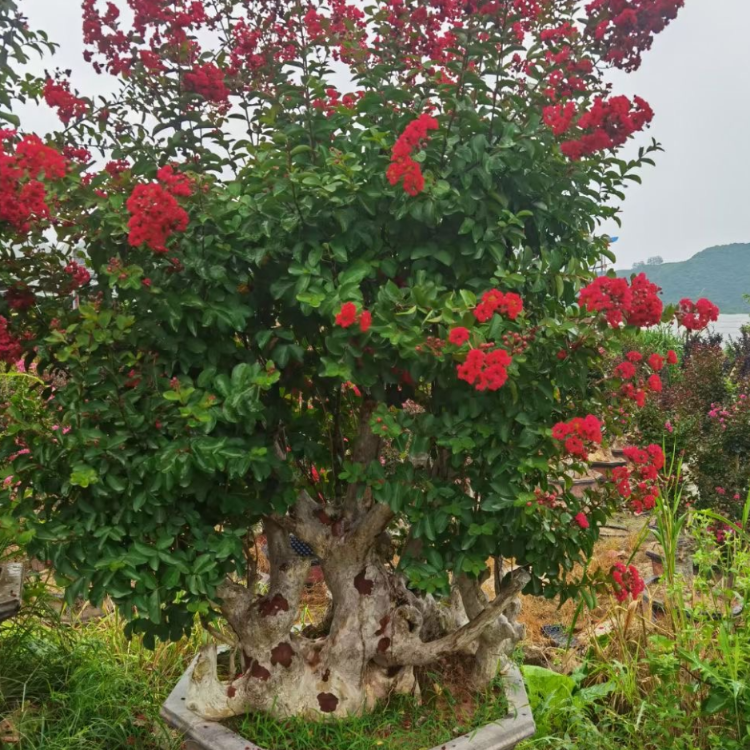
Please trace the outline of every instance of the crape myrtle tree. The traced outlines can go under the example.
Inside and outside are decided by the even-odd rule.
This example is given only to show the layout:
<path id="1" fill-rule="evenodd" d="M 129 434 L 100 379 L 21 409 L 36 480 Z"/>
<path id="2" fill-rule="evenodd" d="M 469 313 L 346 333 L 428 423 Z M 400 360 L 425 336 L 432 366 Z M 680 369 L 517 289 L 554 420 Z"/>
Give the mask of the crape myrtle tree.
<path id="1" fill-rule="evenodd" d="M 591 552 L 599 528 L 624 500 L 637 510 L 652 506 L 663 455 L 656 446 L 631 448 L 632 465 L 583 498 L 571 493 L 571 473 L 585 470 L 589 452 L 621 434 L 633 409 L 660 387 L 658 366 L 625 358 L 616 377 L 605 377 L 604 360 L 617 350 L 622 333 L 669 317 L 647 277 L 595 279 L 594 267 L 611 254 L 600 222 L 617 217 L 617 202 L 657 144 L 624 161 L 617 151 L 653 119 L 647 102 L 613 93 L 604 76 L 610 67 L 634 71 L 656 35 L 676 17 L 683 0 L 389 0 L 370 3 L 225 0 L 83 2 L 85 58 L 114 84 L 112 97 L 93 99 L 53 68 L 41 78 L 14 72 L 28 55 L 46 51 L 46 38 L 29 30 L 11 0 L 3 0 L 3 119 L 0 156 L 0 358 L 35 362 L 52 427 L 10 403 L 0 454 L 5 470 L 1 506 L 34 533 L 29 552 L 50 561 L 69 597 L 112 598 L 135 635 L 177 639 L 199 617 L 224 617 L 244 656 L 241 676 L 220 682 L 213 648 L 206 648 L 195 670 L 187 704 L 210 719 L 258 709 L 282 715 L 344 715 L 366 710 L 392 691 L 415 691 L 415 669 L 458 658 L 478 690 L 496 675 L 499 660 L 520 637 L 518 592 L 567 597 L 607 577 L 621 598 L 639 593 L 637 571 L 619 568 L 573 579 L 571 569 Z M 290 547 L 290 534 L 307 544 L 319 559 L 331 603 L 327 618 L 312 631 L 295 628 L 310 562 Z M 56 110 L 62 126 L 45 137 L 25 131 L 14 103 L 30 99 Z M 271 576 L 261 586 L 255 549 L 265 537 Z M 495 586 L 484 586 L 494 557 Z"/>

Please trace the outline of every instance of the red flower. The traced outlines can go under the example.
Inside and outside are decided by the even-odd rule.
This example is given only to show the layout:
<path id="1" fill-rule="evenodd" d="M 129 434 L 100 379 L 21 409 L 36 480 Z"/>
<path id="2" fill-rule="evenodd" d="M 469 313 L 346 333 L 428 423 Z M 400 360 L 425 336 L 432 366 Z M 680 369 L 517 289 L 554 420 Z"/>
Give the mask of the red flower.
<path id="1" fill-rule="evenodd" d="M 618 601 L 623 602 L 631 595 L 633 600 L 637 600 L 645 588 L 645 584 L 641 578 L 638 569 L 632 565 L 626 566 L 620 562 L 616 562 L 612 569 L 611 575 L 614 585 L 614 593 Z"/>
<path id="2" fill-rule="evenodd" d="M 476 390 L 481 391 L 487 390 L 496 391 L 504 385 L 508 378 L 507 367 L 513 362 L 510 356 L 504 349 L 497 349 L 485 354 L 481 349 L 470 349 L 465 362 L 457 367 L 458 378 L 474 386 Z"/>
<path id="3" fill-rule="evenodd" d="M 91 276 L 89 272 L 85 267 L 74 261 L 72 261 L 65 266 L 64 271 L 67 275 L 71 276 L 71 280 L 66 291 L 73 291 L 87 284 L 91 280 Z"/>
<path id="4" fill-rule="evenodd" d="M 568 101 L 568 103 L 549 106 L 544 108 L 543 113 L 543 119 L 545 124 L 552 130 L 553 134 L 557 136 L 562 135 L 570 129 L 576 113 L 576 107 L 574 102 Z"/>
<path id="5" fill-rule="evenodd" d="M 564 444 L 566 451 L 570 454 L 584 459 L 588 456 L 588 452 L 585 447 L 583 441 L 579 438 L 575 436 L 571 436 L 566 439 Z"/>
<path id="6" fill-rule="evenodd" d="M 684 0 L 605 0 L 590 0 L 585 7 L 589 17 L 588 28 L 593 30 L 593 37 L 600 45 L 601 53 L 604 61 L 626 71 L 636 70 L 641 65 L 641 53 L 651 48 L 654 36 L 662 31 L 673 20 L 677 17 L 679 11 L 684 5 Z"/>
<path id="7" fill-rule="evenodd" d="M 588 415 L 584 418 L 577 417 L 565 422 L 558 422 L 552 429 L 552 438 L 564 443 L 565 450 L 570 454 L 585 459 L 589 452 L 587 444 L 601 445 L 602 439 L 601 421 L 593 415 Z"/>
<path id="8" fill-rule="evenodd" d="M 60 81 L 56 82 L 51 79 L 47 79 L 44 88 L 43 93 L 45 101 L 50 107 L 57 109 L 58 116 L 63 123 L 67 125 L 70 120 L 81 117 L 87 113 L 88 109 L 88 105 L 86 101 L 77 97 L 70 92 L 69 82 L 65 81 Z"/>
<path id="9" fill-rule="evenodd" d="M 348 389 L 352 391 L 356 397 L 362 397 L 361 391 L 358 386 L 350 381 L 343 382 L 342 389 L 344 390 Z"/>
<path id="10" fill-rule="evenodd" d="M 220 104 L 228 100 L 229 92 L 225 85 L 223 72 L 213 63 L 209 62 L 201 65 L 196 65 L 191 72 L 186 73 L 184 77 L 185 83 L 189 90 L 199 94 L 205 99 L 210 102 Z"/>
<path id="11" fill-rule="evenodd" d="M 582 289 L 579 294 L 579 304 L 581 308 L 589 312 L 603 312 L 610 326 L 615 327 L 623 322 L 624 315 L 630 308 L 632 301 L 632 292 L 626 280 L 622 278 L 599 277 Z"/>
<path id="12" fill-rule="evenodd" d="M 582 289 L 579 295 L 579 306 L 589 312 L 603 312 L 610 326 L 616 327 L 623 323 L 639 327 L 646 327 L 658 324 L 661 320 L 663 305 L 658 295 L 659 287 L 649 281 L 644 274 L 640 274 L 633 279 L 631 285 L 623 278 L 599 277 Z"/>
<path id="13" fill-rule="evenodd" d="M 81 147 L 79 148 L 71 146 L 65 146 L 63 149 L 63 155 L 68 159 L 78 161 L 82 163 L 85 163 L 91 160 L 91 153 L 85 148 Z"/>
<path id="14" fill-rule="evenodd" d="M 666 360 L 668 364 L 673 365 L 678 363 L 678 359 L 677 355 L 674 350 L 669 350 L 667 354 Z"/>
<path id="15" fill-rule="evenodd" d="M 116 178 L 120 174 L 130 168 L 130 165 L 127 160 L 119 159 L 121 160 L 114 160 L 110 161 L 105 165 L 104 169 L 112 178 Z"/>
<path id="16" fill-rule="evenodd" d="M 626 447 L 623 452 L 625 456 L 634 466 L 632 470 L 625 467 L 619 467 L 613 471 L 612 477 L 615 482 L 618 493 L 624 498 L 629 500 L 630 507 L 635 513 L 639 514 L 654 507 L 658 493 L 658 487 L 657 483 L 659 471 L 664 467 L 666 459 L 663 450 L 659 445 L 652 444 L 643 449 L 632 446 Z"/>
<path id="17" fill-rule="evenodd" d="M 0 315 L 0 361 L 10 364 L 14 363 L 21 358 L 23 351 L 19 340 L 10 333 L 7 319 Z"/>
<path id="18" fill-rule="evenodd" d="M 5 298 L 8 305 L 11 309 L 22 311 L 31 308 L 35 303 L 36 299 L 34 294 L 28 288 L 22 287 L 10 287 L 5 294 Z"/>
<path id="19" fill-rule="evenodd" d="M 587 517 L 584 512 L 579 512 L 574 518 L 574 519 L 578 526 L 582 529 L 587 529 L 590 525 Z"/>
<path id="20" fill-rule="evenodd" d="M 345 302 L 342 306 L 335 319 L 336 324 L 343 328 L 348 328 L 356 322 L 357 314 L 357 309 L 355 304 L 351 302 Z"/>
<path id="21" fill-rule="evenodd" d="M 618 377 L 624 380 L 628 380 L 632 378 L 636 375 L 636 369 L 634 365 L 629 362 L 625 361 L 616 366 L 614 370 L 614 374 Z"/>
<path id="22" fill-rule="evenodd" d="M 664 365 L 664 359 L 657 353 L 652 353 L 647 360 L 650 367 L 657 372 L 663 369 Z"/>
<path id="23" fill-rule="evenodd" d="M 157 179 L 165 185 L 170 193 L 174 196 L 189 197 L 192 193 L 192 182 L 188 176 L 174 171 L 172 165 L 166 165 L 157 170 Z"/>
<path id="24" fill-rule="evenodd" d="M 468 342 L 470 337 L 470 333 L 468 329 L 464 327 L 456 327 L 450 331 L 448 339 L 451 344 L 458 346 L 462 346 Z"/>
<path id="25" fill-rule="evenodd" d="M 126 206 L 131 215 L 128 225 L 129 229 L 129 243 L 134 246 L 145 244 L 156 253 L 167 253 L 166 242 L 174 232 L 181 232 L 186 229 L 189 219 L 187 214 L 178 204 L 175 198 L 159 184 L 152 183 L 147 185 L 137 185 L 128 199 Z"/>
<path id="26" fill-rule="evenodd" d="M 632 300 L 631 307 L 627 315 L 627 324 L 639 327 L 649 327 L 660 323 L 664 305 L 659 297 L 660 288 L 648 280 L 642 272 L 631 281 Z"/>
<path id="27" fill-rule="evenodd" d="M 650 390 L 657 393 L 662 391 L 662 382 L 660 377 L 656 374 L 652 374 L 647 381 L 648 386 Z"/>
<path id="28" fill-rule="evenodd" d="M 636 363 L 642 361 L 643 355 L 639 352 L 635 351 L 631 351 L 626 354 L 626 359 L 631 362 Z"/>
<path id="29" fill-rule="evenodd" d="M 694 303 L 689 299 L 685 298 L 680 301 L 676 315 L 677 322 L 688 330 L 697 331 L 705 329 L 711 322 L 715 322 L 718 318 L 719 312 L 719 308 L 708 300 L 703 297 Z"/>
<path id="30" fill-rule="evenodd" d="M 511 320 L 515 320 L 523 310 L 523 303 L 522 299 L 518 294 L 511 292 L 505 293 L 495 289 L 491 289 L 484 293 L 481 301 L 474 310 L 474 315 L 479 322 L 486 322 L 492 317 L 495 312 L 499 312 L 505 315 Z"/>
<path id="31" fill-rule="evenodd" d="M 646 101 L 636 96 L 632 102 L 625 96 L 616 96 L 608 99 L 601 97 L 596 98 L 591 108 L 580 117 L 574 125 L 584 132 L 577 139 L 565 141 L 561 145 L 561 152 L 574 161 L 603 150 L 612 149 L 622 145 L 635 133 L 643 129 L 653 118 L 653 111 Z"/>
<path id="32" fill-rule="evenodd" d="M 7 222 L 17 233 L 27 233 L 33 225 L 49 218 L 50 212 L 45 185 L 39 181 L 42 177 L 47 180 L 57 180 L 66 176 L 67 162 L 64 156 L 53 148 L 45 145 L 36 135 L 24 136 L 15 147 L 15 153 L 9 153 L 2 142 L 13 137 L 14 131 L 3 130 L 4 137 L 0 140 L 0 222 Z"/>
<path id="33" fill-rule="evenodd" d="M 372 314 L 368 311 L 363 311 L 359 317 L 359 326 L 362 333 L 367 332 L 371 325 L 372 321 Z"/>
<path id="34" fill-rule="evenodd" d="M 392 149 L 391 162 L 386 174 L 390 185 L 396 185 L 402 178 L 404 191 L 414 197 L 424 189 L 424 179 L 419 166 L 411 157 L 412 152 L 428 137 L 428 131 L 437 129 L 439 125 L 436 119 L 426 114 L 422 114 L 415 120 L 408 124 Z"/>

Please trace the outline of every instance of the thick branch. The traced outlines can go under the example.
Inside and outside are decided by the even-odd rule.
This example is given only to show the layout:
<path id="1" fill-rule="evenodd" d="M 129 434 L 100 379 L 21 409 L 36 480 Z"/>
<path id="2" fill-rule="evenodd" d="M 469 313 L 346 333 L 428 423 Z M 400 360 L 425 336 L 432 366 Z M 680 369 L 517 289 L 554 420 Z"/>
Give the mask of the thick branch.
<path id="1" fill-rule="evenodd" d="M 530 580 L 530 574 L 524 568 L 518 568 L 504 576 L 502 584 L 495 597 L 479 614 L 462 627 L 450 634 L 435 641 L 425 643 L 417 636 L 418 630 L 401 627 L 399 623 L 394 623 L 394 641 L 386 657 L 388 662 L 392 664 L 417 666 L 430 664 L 447 655 L 461 651 L 476 641 L 486 627 L 493 623 Z"/>
<path id="2" fill-rule="evenodd" d="M 365 401 L 360 409 L 358 434 L 352 452 L 351 458 L 353 463 L 368 464 L 377 458 L 380 446 L 380 437 L 374 434 L 370 427 L 370 419 L 377 403 L 373 401 Z M 344 502 L 344 517 L 348 524 L 355 521 L 358 515 L 358 505 L 357 498 L 359 491 L 360 485 L 352 482 L 347 489 Z"/>
<path id="3" fill-rule="evenodd" d="M 330 528 L 319 519 L 323 507 L 309 496 L 310 495 L 303 489 L 299 494 L 297 501 L 290 516 L 272 516 L 268 519 L 280 527 L 293 534 L 310 545 L 317 555 L 324 556 L 329 547 L 332 536 Z"/>
<path id="4" fill-rule="evenodd" d="M 356 526 L 351 534 L 351 540 L 353 544 L 360 546 L 370 546 L 375 539 L 386 529 L 393 518 L 394 514 L 390 507 L 382 503 L 376 502 L 362 518 Z"/>

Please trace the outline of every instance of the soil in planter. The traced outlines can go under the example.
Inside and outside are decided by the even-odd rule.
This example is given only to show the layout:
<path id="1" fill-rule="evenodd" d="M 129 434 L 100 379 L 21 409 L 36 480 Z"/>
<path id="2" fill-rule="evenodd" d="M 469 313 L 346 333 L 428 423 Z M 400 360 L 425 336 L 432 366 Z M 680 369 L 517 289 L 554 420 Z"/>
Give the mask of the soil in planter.
<path id="1" fill-rule="evenodd" d="M 496 678 L 487 690 L 479 694 L 472 693 L 465 687 L 461 665 L 454 661 L 420 675 L 422 702 L 410 696 L 394 696 L 369 713 L 358 717 L 312 721 L 302 718 L 277 719 L 262 713 L 248 714 L 225 722 L 232 730 L 266 750 L 370 750 L 375 747 L 384 750 L 426 750 L 506 717 L 508 708 L 502 677 Z"/>

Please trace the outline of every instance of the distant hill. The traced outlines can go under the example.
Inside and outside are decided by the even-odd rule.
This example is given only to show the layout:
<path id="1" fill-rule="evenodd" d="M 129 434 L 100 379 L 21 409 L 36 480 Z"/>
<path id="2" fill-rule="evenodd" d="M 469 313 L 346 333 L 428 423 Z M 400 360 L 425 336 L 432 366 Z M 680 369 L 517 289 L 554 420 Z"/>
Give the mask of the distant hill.
<path id="1" fill-rule="evenodd" d="M 634 269 L 616 271 L 619 276 L 629 277 L 633 273 L 645 272 L 649 279 L 662 288 L 664 303 L 676 303 L 686 296 L 694 300 L 701 297 L 706 297 L 719 306 L 722 313 L 750 313 L 750 304 L 745 300 L 743 295 L 750 294 L 750 244 L 733 244 L 705 249 L 686 261 L 644 266 Z"/>

